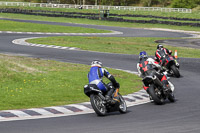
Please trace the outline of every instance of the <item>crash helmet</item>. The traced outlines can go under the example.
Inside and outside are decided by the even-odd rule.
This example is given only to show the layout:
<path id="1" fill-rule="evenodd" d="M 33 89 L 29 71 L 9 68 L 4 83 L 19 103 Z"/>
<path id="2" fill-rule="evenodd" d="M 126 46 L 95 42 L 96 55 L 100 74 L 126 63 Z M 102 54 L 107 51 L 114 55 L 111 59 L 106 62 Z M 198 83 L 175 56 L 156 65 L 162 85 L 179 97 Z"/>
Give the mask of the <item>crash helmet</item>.
<path id="1" fill-rule="evenodd" d="M 162 50 L 163 49 L 163 45 L 159 44 L 157 45 L 157 49 Z"/>
<path id="2" fill-rule="evenodd" d="M 144 58 L 144 59 L 148 58 L 148 56 L 146 52 L 147 51 L 142 51 L 141 53 L 140 51 L 139 58 L 140 59 Z"/>
<path id="3" fill-rule="evenodd" d="M 99 60 L 93 60 L 91 63 L 92 68 L 94 66 L 102 67 L 102 62 Z"/>

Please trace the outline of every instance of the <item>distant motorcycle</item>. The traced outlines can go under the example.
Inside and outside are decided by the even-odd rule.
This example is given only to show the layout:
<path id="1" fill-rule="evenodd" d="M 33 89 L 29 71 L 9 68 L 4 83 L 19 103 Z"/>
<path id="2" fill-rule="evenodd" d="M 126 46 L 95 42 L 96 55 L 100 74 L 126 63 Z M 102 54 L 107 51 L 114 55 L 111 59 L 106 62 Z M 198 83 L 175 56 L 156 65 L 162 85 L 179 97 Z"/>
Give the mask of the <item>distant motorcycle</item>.
<path id="1" fill-rule="evenodd" d="M 162 65 L 166 71 L 167 71 L 169 75 L 173 75 L 178 78 L 180 77 L 179 66 L 179 62 L 178 64 L 177 60 L 175 60 L 173 56 L 169 55 L 161 55 L 162 57 Z"/>
<path id="2" fill-rule="evenodd" d="M 92 106 L 94 110 L 98 116 L 105 116 L 107 112 L 119 111 L 121 113 L 126 113 L 127 111 L 127 106 L 125 101 L 121 95 L 119 94 L 121 93 L 117 93 L 118 95 L 118 101 L 114 102 L 116 103 L 107 102 L 105 98 L 106 92 L 104 92 L 98 89 L 98 87 L 94 84 L 89 84 L 84 86 L 84 92 L 89 98 L 90 96 L 90 101 Z M 111 82 L 110 84 L 109 82 L 108 86 L 113 87 L 114 87 Z M 115 92 L 113 92 L 112 98 L 117 96 L 114 96 Z M 118 89 L 115 89 L 115 91 L 118 91 Z"/>
<path id="3" fill-rule="evenodd" d="M 151 100 L 154 100 L 152 101 L 156 104 L 160 104 L 158 105 L 164 104 L 166 99 L 169 99 L 170 102 L 175 102 L 175 97 L 173 93 L 174 89 L 174 85 L 169 81 L 167 82 L 169 82 L 169 86 L 167 86 L 167 91 L 164 91 L 162 82 L 159 80 L 157 76 L 153 73 L 149 74 L 149 75 L 144 77 L 143 80 L 142 80 L 145 86 L 149 86 L 148 92 Z"/>

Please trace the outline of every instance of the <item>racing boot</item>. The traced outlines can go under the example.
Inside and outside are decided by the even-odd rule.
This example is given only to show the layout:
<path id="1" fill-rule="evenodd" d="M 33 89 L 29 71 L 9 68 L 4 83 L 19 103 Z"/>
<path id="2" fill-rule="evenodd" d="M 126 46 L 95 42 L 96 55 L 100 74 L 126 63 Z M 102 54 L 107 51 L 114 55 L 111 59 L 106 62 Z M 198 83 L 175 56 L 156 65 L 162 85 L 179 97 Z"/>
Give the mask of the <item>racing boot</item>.
<path id="1" fill-rule="evenodd" d="M 163 86 L 163 90 L 164 94 L 168 94 L 170 90 L 169 88 L 169 84 L 164 83 Z"/>
<path id="2" fill-rule="evenodd" d="M 112 101 L 112 100 L 111 96 L 114 90 L 113 89 L 109 89 L 109 90 L 105 96 L 106 102 L 111 103 Z"/>
<path id="3" fill-rule="evenodd" d="M 146 90 L 146 91 L 149 96 L 150 101 L 153 101 L 152 97 L 149 95 L 149 87 L 145 86 L 143 86 L 144 90 Z"/>
<path id="4" fill-rule="evenodd" d="M 115 95 L 113 97 L 112 104 L 115 104 L 116 102 L 120 102 L 119 93 L 118 95 L 119 91 L 119 87 L 118 89 L 115 89 L 115 91 L 113 95 Z"/>
<path id="5" fill-rule="evenodd" d="M 165 95 L 168 94 L 169 88 L 169 82 L 168 84 L 167 76 L 165 75 L 163 75 L 162 79 L 161 79 L 163 91 Z"/>

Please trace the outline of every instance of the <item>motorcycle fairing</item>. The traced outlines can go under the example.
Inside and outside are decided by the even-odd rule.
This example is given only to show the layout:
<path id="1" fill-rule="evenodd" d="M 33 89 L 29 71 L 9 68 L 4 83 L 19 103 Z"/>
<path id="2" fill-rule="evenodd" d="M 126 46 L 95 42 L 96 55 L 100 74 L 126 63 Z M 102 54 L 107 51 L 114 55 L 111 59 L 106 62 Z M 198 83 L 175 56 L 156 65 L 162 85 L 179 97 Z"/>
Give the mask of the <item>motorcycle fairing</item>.
<path id="1" fill-rule="evenodd" d="M 89 98 L 90 96 L 90 94 L 93 93 L 103 93 L 98 89 L 97 85 L 93 84 L 87 84 L 89 85 L 85 85 L 84 88 L 84 92 Z"/>

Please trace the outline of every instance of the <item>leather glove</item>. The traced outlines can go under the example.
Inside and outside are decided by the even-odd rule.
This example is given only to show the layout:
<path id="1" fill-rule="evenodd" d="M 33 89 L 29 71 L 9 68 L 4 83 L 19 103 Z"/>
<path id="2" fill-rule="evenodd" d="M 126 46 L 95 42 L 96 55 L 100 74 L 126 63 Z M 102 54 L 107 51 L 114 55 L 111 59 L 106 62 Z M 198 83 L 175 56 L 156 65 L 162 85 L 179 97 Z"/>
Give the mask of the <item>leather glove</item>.
<path id="1" fill-rule="evenodd" d="M 115 88 L 120 88 L 120 85 L 117 81 L 114 85 Z"/>

